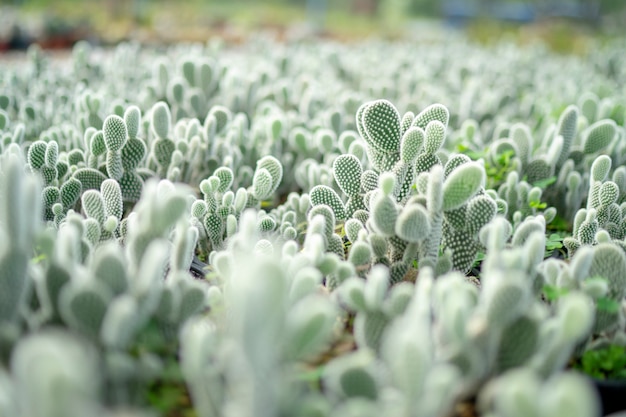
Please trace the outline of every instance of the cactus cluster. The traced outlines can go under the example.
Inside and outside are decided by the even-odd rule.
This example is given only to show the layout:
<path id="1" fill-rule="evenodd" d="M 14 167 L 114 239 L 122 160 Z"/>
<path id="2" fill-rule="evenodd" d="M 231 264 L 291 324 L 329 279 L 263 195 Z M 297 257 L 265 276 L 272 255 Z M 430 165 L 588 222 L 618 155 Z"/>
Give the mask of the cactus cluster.
<path id="1" fill-rule="evenodd" d="M 0 64 L 0 416 L 149 415 L 179 412 L 158 401 L 173 395 L 199 416 L 447 416 L 466 403 L 485 416 L 599 416 L 598 400 L 588 379 L 565 368 L 587 351 L 609 345 L 626 345 L 626 106 L 621 88 L 626 82 L 624 45 L 594 52 L 618 63 L 610 70 L 580 59 L 555 56 L 536 46 L 520 51 L 507 43 L 484 48 L 456 39 L 390 43 L 371 40 L 356 48 L 330 42 L 275 42 L 260 36 L 233 48 L 216 43 L 180 45 L 155 50 L 128 42 L 104 52 L 80 41 L 69 59 L 53 66 L 41 49 L 33 48 L 23 65 Z M 553 235 L 566 247 L 550 254 L 547 237 Z"/>

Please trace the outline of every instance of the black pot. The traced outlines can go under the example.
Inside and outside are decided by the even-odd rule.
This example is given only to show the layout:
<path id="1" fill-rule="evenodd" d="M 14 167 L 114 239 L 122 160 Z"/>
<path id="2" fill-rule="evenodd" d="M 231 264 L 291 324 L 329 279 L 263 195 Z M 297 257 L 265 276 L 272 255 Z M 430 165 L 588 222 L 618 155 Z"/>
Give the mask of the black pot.
<path id="1" fill-rule="evenodd" d="M 606 416 L 613 413 L 626 410 L 626 380 L 601 380 L 592 378 L 593 383 L 600 396 L 602 411 L 602 415 Z"/>

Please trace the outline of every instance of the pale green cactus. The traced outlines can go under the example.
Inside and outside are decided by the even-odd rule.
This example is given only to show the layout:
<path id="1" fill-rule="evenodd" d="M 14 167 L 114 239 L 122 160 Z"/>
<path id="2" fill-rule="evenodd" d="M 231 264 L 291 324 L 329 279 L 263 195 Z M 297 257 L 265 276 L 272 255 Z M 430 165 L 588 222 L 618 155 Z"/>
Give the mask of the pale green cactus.
<path id="1" fill-rule="evenodd" d="M 73 173 L 72 177 L 76 179 L 81 183 L 83 192 L 87 190 L 93 189 L 97 190 L 100 189 L 101 185 L 107 178 L 103 173 L 95 169 L 91 168 L 80 168 Z"/>
<path id="2" fill-rule="evenodd" d="M 64 286 L 59 295 L 59 307 L 60 315 L 68 326 L 75 329 L 80 333 L 84 334 L 96 340 L 99 338 L 102 322 L 108 307 L 113 298 L 113 294 L 105 284 L 95 280 L 91 280 L 81 284 L 73 283 Z"/>
<path id="3" fill-rule="evenodd" d="M 169 137 L 171 126 L 171 113 L 167 104 L 163 102 L 158 102 L 153 106 L 151 116 L 152 116 L 151 123 L 152 131 L 156 138 L 152 143 L 151 151 L 151 155 L 157 163 L 159 170 L 159 176 L 165 177 L 170 166 L 172 155 L 175 149 L 175 144 Z"/>
<path id="4" fill-rule="evenodd" d="M 226 167 L 220 167 L 212 174 L 220 178 L 220 185 L 217 190 L 218 193 L 224 193 L 230 189 L 232 185 L 234 178 L 233 172 L 230 168 Z"/>
<path id="5" fill-rule="evenodd" d="M 360 197 L 361 189 L 361 179 L 363 172 L 361 164 L 358 158 L 350 154 L 343 154 L 336 158 L 333 163 L 333 175 L 339 187 L 348 198 L 346 205 L 346 216 L 351 217 L 355 210 L 364 208 Z"/>
<path id="6" fill-rule="evenodd" d="M 545 381 L 541 379 L 539 375 L 528 369 L 523 368 L 512 370 L 489 382 L 478 398 L 478 407 L 485 415 L 492 416 L 522 417 L 531 415 L 541 417 L 555 416 L 596 417 L 600 415 L 600 407 L 593 386 L 584 377 L 573 372 L 569 372 L 556 375 Z"/>
<path id="7" fill-rule="evenodd" d="M 378 352 L 381 347 L 383 332 L 392 319 L 402 314 L 407 307 L 410 297 L 410 285 L 400 284 L 390 287 L 391 282 L 390 269 L 383 265 L 375 265 L 367 275 L 366 283 L 358 278 L 348 278 L 338 289 L 338 297 L 347 305 L 349 309 L 356 312 L 354 327 L 355 340 L 360 348 L 368 348 Z"/>
<path id="8" fill-rule="evenodd" d="M 27 159 L 30 168 L 34 170 L 38 170 L 42 168 L 45 162 L 45 157 L 47 146 L 46 142 L 42 141 L 37 141 L 32 143 L 28 150 Z"/>
<path id="9" fill-rule="evenodd" d="M 434 260 L 437 258 L 442 237 L 443 213 L 443 185 L 444 181 L 443 168 L 437 165 L 429 174 L 427 179 L 426 198 L 427 204 L 426 206 L 429 214 L 429 218 L 431 226 L 431 233 L 420 252 L 420 259 L 428 258 Z"/>
<path id="10" fill-rule="evenodd" d="M 106 148 L 107 152 L 111 152 L 118 153 L 124 146 L 128 136 L 125 120 L 118 115 L 111 115 L 106 118 L 104 122 L 102 131 L 103 135 L 104 144 Z"/>
<path id="11" fill-rule="evenodd" d="M 524 174 L 527 178 L 527 181 L 531 184 L 548 178 L 554 174 L 554 168 L 546 158 L 541 156 L 534 159 L 528 163 L 524 170 Z"/>
<path id="12" fill-rule="evenodd" d="M 424 146 L 423 151 L 428 154 L 436 154 L 440 149 L 444 142 L 445 138 L 446 130 L 446 126 L 441 122 L 437 120 L 432 120 L 434 121 L 428 123 L 425 130 L 425 135 Z"/>
<path id="13" fill-rule="evenodd" d="M 59 146 L 57 142 L 53 140 L 47 141 L 39 140 L 32 143 L 28 148 L 27 159 L 28 165 L 31 171 L 39 173 L 43 181 L 45 186 L 58 186 L 60 181 L 67 171 L 67 165 L 64 161 L 59 161 Z"/>
<path id="14" fill-rule="evenodd" d="M 626 294 L 626 256 L 623 250 L 611 243 L 603 243 L 595 246 L 589 270 L 589 277 L 600 277 L 607 280 L 608 288 L 608 292 L 607 297 L 616 300 L 621 300 Z M 599 332 L 605 330 L 612 330 L 619 322 L 620 311 L 613 313 L 601 311 L 597 316 L 594 331 Z"/>
<path id="15" fill-rule="evenodd" d="M 563 146 L 559 157 L 556 162 L 557 169 L 561 167 L 569 157 L 569 153 L 576 136 L 578 117 L 579 114 L 577 106 L 570 105 L 562 112 L 557 123 L 557 135 L 563 137 Z"/>
<path id="16" fill-rule="evenodd" d="M 478 195 L 470 200 L 467 205 L 466 214 L 466 228 L 469 233 L 474 234 L 478 234 L 479 231 L 493 219 L 496 214 L 497 208 L 496 202 L 492 198 L 485 195 Z"/>
<path id="17" fill-rule="evenodd" d="M 411 243 L 419 243 L 426 239 L 430 233 L 431 229 L 427 211 L 420 205 L 416 204 L 412 204 L 407 206 L 400 212 L 395 225 L 395 232 L 397 236 Z"/>
<path id="18" fill-rule="evenodd" d="M 114 216 L 119 221 L 121 221 L 123 214 L 123 209 L 122 192 L 119 183 L 112 179 L 107 179 L 102 183 L 100 191 L 103 199 L 105 210 L 107 216 Z"/>
<path id="19" fill-rule="evenodd" d="M 349 218 L 344 224 L 344 228 L 345 234 L 348 239 L 351 243 L 355 243 L 357 241 L 359 234 L 364 229 L 364 225 L 359 219 L 353 218 Z"/>
<path id="20" fill-rule="evenodd" d="M 601 120 L 588 127 L 582 134 L 583 136 L 583 152 L 586 154 L 594 154 L 606 148 L 613 140 L 617 132 L 617 128 L 615 122 L 611 120 Z"/>
<path id="21" fill-rule="evenodd" d="M 523 366 L 532 356 L 536 351 L 539 335 L 540 326 L 535 317 L 525 315 L 517 318 L 506 327 L 502 333 L 495 364 L 495 370 L 499 373 L 515 368 Z"/>
<path id="22" fill-rule="evenodd" d="M 98 130 L 90 137 L 89 142 L 89 149 L 92 155 L 96 157 L 103 155 L 107 151 L 102 130 Z"/>
<path id="23" fill-rule="evenodd" d="M 207 128 L 208 124 L 207 120 L 211 117 L 214 119 L 215 127 L 215 134 L 221 133 L 228 125 L 231 121 L 233 117 L 231 110 L 226 107 L 217 105 L 211 108 L 205 120 L 205 129 Z"/>
<path id="24" fill-rule="evenodd" d="M 408 129 L 403 133 L 400 145 L 400 150 L 401 160 L 406 164 L 410 164 L 414 162 L 422 149 L 422 146 L 425 142 L 425 132 L 421 128 L 413 126 Z"/>
<path id="25" fill-rule="evenodd" d="M 147 151 L 144 141 L 138 138 L 134 137 L 129 137 L 121 151 L 122 159 L 122 163 L 125 173 L 135 170 L 139 166 L 145 155 Z"/>
<path id="26" fill-rule="evenodd" d="M 254 197 L 258 200 L 266 200 L 271 198 L 280 185 L 282 179 L 283 171 L 282 163 L 272 156 L 265 156 L 257 162 L 257 164 L 253 179 L 252 188 L 251 190 Z"/>
<path id="27" fill-rule="evenodd" d="M 380 190 L 374 195 L 370 204 L 370 217 L 375 231 L 384 236 L 393 236 L 395 233 L 396 222 L 398 215 L 398 208 L 390 195 L 395 187 L 395 177 L 389 173 L 384 173 L 380 178 Z"/>
<path id="28" fill-rule="evenodd" d="M 63 183 L 60 189 L 60 200 L 63 205 L 63 209 L 66 211 L 74 206 L 79 199 L 82 191 L 82 186 L 80 181 L 72 177 Z"/>
<path id="29" fill-rule="evenodd" d="M 373 102 L 367 103 L 359 110 L 360 114 L 360 119 L 357 125 L 362 129 L 361 134 L 370 146 L 383 153 L 398 153 L 400 142 L 400 116 L 396 108 L 389 102 L 385 100 L 379 100 Z M 385 171 L 391 169 L 391 166 L 379 166 L 379 169 Z"/>
<path id="30" fill-rule="evenodd" d="M 375 359 L 371 353 L 367 351 L 358 351 L 349 355 L 345 355 L 330 362 L 324 372 L 323 379 L 330 392 L 335 401 L 339 401 L 352 398 L 367 399 L 375 401 L 379 398 L 381 389 L 379 379 L 376 370 Z"/>
<path id="31" fill-rule="evenodd" d="M 332 339 L 333 326 L 337 316 L 336 306 L 326 298 L 317 296 L 302 297 L 302 301 L 297 303 L 292 310 L 286 321 L 286 333 L 290 336 L 286 344 L 287 348 L 286 357 L 292 360 L 300 360 L 312 357 L 320 352 L 328 345 L 328 341 Z"/>
<path id="32" fill-rule="evenodd" d="M 315 206 L 320 204 L 324 204 L 328 206 L 333 210 L 336 221 L 343 221 L 346 217 L 344 205 L 337 193 L 330 187 L 323 185 L 317 185 L 310 191 L 309 195 L 312 206 Z"/>
<path id="33" fill-rule="evenodd" d="M 32 283 L 27 274 L 29 261 L 33 255 L 35 236 L 41 228 L 41 215 L 40 190 L 37 181 L 31 176 L 27 176 L 23 170 L 23 162 L 22 157 L 8 153 L 0 156 L 1 167 L 0 186 L 0 233 L 3 237 L 5 243 L 0 248 L 0 283 L 2 287 L 0 294 L 0 323 L 14 323 L 18 319 L 20 310 L 26 302 Z"/>
<path id="34" fill-rule="evenodd" d="M 90 266 L 90 270 L 93 271 L 95 280 L 107 286 L 114 295 L 118 295 L 124 292 L 128 287 L 129 278 L 127 272 L 126 262 L 120 247 L 110 241 L 108 244 L 104 244 L 95 251 Z M 55 299 L 58 297 L 50 297 Z"/>
<path id="35" fill-rule="evenodd" d="M 370 264 L 372 260 L 372 250 L 371 246 L 367 243 L 362 241 L 357 241 L 352 244 L 348 257 L 348 261 L 352 263 L 360 275 L 364 275 L 367 270 L 369 270 Z"/>
<path id="36" fill-rule="evenodd" d="M 272 196 L 272 177 L 267 169 L 262 168 L 256 170 L 253 179 L 253 183 L 252 190 L 254 197 L 259 200 L 263 200 L 268 199 Z"/>
<path id="37" fill-rule="evenodd" d="M 123 173 L 118 180 L 121 188 L 124 201 L 135 202 L 139 200 L 143 186 L 143 179 L 135 172 L 143 160 L 147 152 L 147 147 L 143 139 L 137 137 L 141 123 L 141 114 L 139 110 L 136 106 L 130 106 L 124 114 L 124 121 L 126 126 L 127 136 L 125 143 L 120 152 L 121 156 L 121 165 Z"/>
<path id="38" fill-rule="evenodd" d="M 427 127 L 430 122 L 435 121 L 439 121 L 446 127 L 448 126 L 449 118 L 449 111 L 444 105 L 440 104 L 432 104 L 420 112 L 413 120 L 412 125 L 424 129 Z"/>
<path id="39" fill-rule="evenodd" d="M 11 362 L 11 368 L 14 380 L 17 404 L 21 412 L 34 417 L 58 417 L 62 416 L 75 417 L 100 413 L 104 411 L 101 402 L 102 375 L 98 351 L 93 345 L 70 332 L 57 329 L 49 329 L 24 337 L 16 347 Z"/>
<path id="40" fill-rule="evenodd" d="M 475 195 L 484 183 L 485 179 L 485 173 L 483 168 L 475 164 L 468 163 L 461 165 L 451 172 L 443 184 L 443 202 L 442 209 L 445 211 L 456 209 L 467 203 L 469 199 Z"/>

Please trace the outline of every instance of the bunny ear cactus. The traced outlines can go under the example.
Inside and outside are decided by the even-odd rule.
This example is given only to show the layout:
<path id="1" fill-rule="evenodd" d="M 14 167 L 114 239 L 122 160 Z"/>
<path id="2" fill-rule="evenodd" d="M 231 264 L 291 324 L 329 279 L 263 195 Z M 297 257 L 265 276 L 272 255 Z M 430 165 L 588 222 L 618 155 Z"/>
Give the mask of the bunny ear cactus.
<path id="1" fill-rule="evenodd" d="M 383 173 L 380 178 L 380 190 L 375 194 L 370 203 L 371 208 L 370 215 L 375 231 L 384 236 L 392 237 L 395 233 L 395 226 L 398 215 L 398 211 L 396 204 L 390 196 L 395 186 L 395 176 L 390 173 Z"/>
<path id="2" fill-rule="evenodd" d="M 349 154 L 344 154 L 337 157 L 333 163 L 333 174 L 336 182 L 341 190 L 348 198 L 345 207 L 346 213 L 346 217 L 350 218 L 356 210 L 365 208 L 361 195 L 361 179 L 363 172 L 361 163 L 356 156 Z"/>
<path id="3" fill-rule="evenodd" d="M 601 120 L 588 127 L 582 134 L 583 136 L 583 152 L 588 155 L 596 154 L 606 148 L 613 140 L 617 133 L 617 127 L 614 121 L 610 120 Z"/>
<path id="4" fill-rule="evenodd" d="M 415 120 L 404 130 L 401 125 L 402 121 L 396 108 L 389 102 L 383 99 L 363 104 L 357 113 L 357 129 L 368 145 L 367 149 L 369 158 L 376 172 L 395 172 L 397 189 L 393 193 L 398 202 L 405 200 L 415 176 L 416 167 L 414 165 L 417 158 L 417 172 L 422 172 L 428 170 L 432 164 L 427 167 L 420 166 L 420 157 L 428 159 L 425 155 L 435 158 L 430 151 L 436 152 L 443 142 L 445 135 L 445 127 L 441 119 L 447 124 L 448 119 L 442 113 L 441 108 L 433 106 L 431 110 L 426 109 L 417 124 Z M 430 118 L 437 122 L 428 129 L 428 138 L 424 132 L 427 126 L 422 126 L 423 122 Z M 427 149 L 421 150 L 424 143 L 429 144 Z"/>
<path id="5" fill-rule="evenodd" d="M 106 240 L 115 236 L 118 231 L 119 226 L 122 219 L 123 211 L 122 193 L 119 185 L 114 179 L 107 179 L 102 183 L 100 191 L 92 190 L 88 190 L 84 192 L 81 198 L 83 209 L 88 218 L 94 219 L 99 230 L 100 236 L 98 240 Z"/>
<path id="6" fill-rule="evenodd" d="M 14 325 L 19 317 L 19 313 L 27 299 L 31 286 L 31 282 L 27 274 L 28 265 L 31 258 L 36 236 L 41 226 L 41 209 L 39 184 L 34 177 L 25 174 L 23 168 L 23 161 L 19 155 L 5 154 L 0 157 L 0 233 L 3 243 L 0 247 L 0 284 L 3 288 L 0 292 L 0 326 Z M 4 340 L 1 340 L 2 350 L 4 351 Z"/>
<path id="7" fill-rule="evenodd" d="M 157 102 L 152 109 L 152 131 L 156 138 L 152 143 L 151 155 L 156 161 L 159 168 L 159 176 L 163 178 L 167 175 L 167 171 L 171 162 L 172 155 L 175 149 L 175 144 L 169 137 L 171 126 L 171 113 L 168 105 L 164 102 Z"/>
<path id="8" fill-rule="evenodd" d="M 105 145 L 107 150 L 106 157 L 106 169 L 109 177 L 119 181 L 124 173 L 121 150 L 126 144 L 128 134 L 127 133 L 126 125 L 122 117 L 115 115 L 111 115 L 106 118 L 103 124 L 103 134 Z"/>
<path id="9" fill-rule="evenodd" d="M 408 304 L 410 297 L 410 285 L 408 286 L 398 284 L 390 289 L 390 270 L 384 265 L 374 265 L 368 275 L 365 284 L 360 278 L 348 278 L 338 289 L 340 299 L 347 305 L 349 309 L 356 312 L 354 333 L 357 344 L 360 348 L 367 348 L 379 351 L 382 341 L 382 336 L 387 326 L 393 318 L 403 313 Z"/>
<path id="10" fill-rule="evenodd" d="M 485 172 L 482 166 L 472 163 L 462 163 L 450 170 L 443 184 L 442 208 L 445 220 L 442 241 L 445 248 L 449 248 L 452 252 L 452 268 L 465 272 L 469 270 L 480 247 L 478 233 L 482 227 L 489 223 L 496 213 L 497 205 L 491 197 L 484 195 L 477 195 L 485 181 Z"/>
<path id="11" fill-rule="evenodd" d="M 139 108 L 135 106 L 131 106 L 124 112 L 124 120 L 126 127 L 128 137 L 120 151 L 123 173 L 119 181 L 121 188 L 124 201 L 135 202 L 139 200 L 143 186 L 143 181 L 136 171 L 143 160 L 147 152 L 147 147 L 145 142 L 137 136 L 141 123 L 141 114 Z"/>
<path id="12" fill-rule="evenodd" d="M 611 243 L 603 243 L 594 247 L 593 255 L 591 259 L 591 264 L 589 268 L 589 277 L 599 277 L 605 279 L 608 285 L 608 289 L 607 298 L 620 302 L 626 295 L 626 256 L 621 248 Z M 608 311 L 598 310 L 596 318 L 596 322 L 594 330 L 596 333 L 613 330 L 620 321 L 621 310 L 613 311 Z"/>
<path id="13" fill-rule="evenodd" d="M 336 221 L 343 221 L 346 217 L 344 204 L 338 194 L 330 187 L 323 185 L 318 185 L 311 190 L 309 194 L 311 205 L 315 206 L 320 204 L 324 204 L 328 206 L 333 210 Z"/>
<path id="14" fill-rule="evenodd" d="M 374 403 L 379 398 L 381 389 L 376 365 L 377 363 L 375 358 L 369 351 L 358 351 L 349 355 L 331 361 L 324 372 L 323 379 L 334 399 L 338 402 L 345 399 L 358 398 L 370 400 Z"/>
<path id="15" fill-rule="evenodd" d="M 592 385 L 582 376 L 572 372 L 556 375 L 545 381 L 541 380 L 540 376 L 528 369 L 514 369 L 491 381 L 490 381 L 478 398 L 478 408 L 486 415 L 494 415 L 511 417 L 534 416 L 540 417 L 557 416 L 566 416 L 581 417 L 586 416 L 595 417 L 600 415 L 600 407 Z"/>
<path id="16" fill-rule="evenodd" d="M 439 165 L 443 162 L 436 153 L 440 148 L 445 138 L 445 132 L 449 118 L 449 113 L 446 107 L 440 104 L 433 104 L 425 109 L 415 117 L 412 126 L 425 130 L 425 140 L 423 150 L 417 157 L 415 164 L 416 176 L 423 172 L 428 172 L 434 165 Z"/>
<path id="17" fill-rule="evenodd" d="M 154 182 L 147 183 L 142 198 L 135 208 L 134 214 L 129 220 L 128 230 L 126 238 L 126 249 L 128 258 L 133 268 L 138 268 L 149 243 L 154 239 L 167 236 L 171 230 L 188 208 L 188 200 L 186 191 L 180 187 L 176 187 L 170 182 L 165 179 L 158 183 Z"/>
<path id="18" fill-rule="evenodd" d="M 283 171 L 282 163 L 272 156 L 265 156 L 257 162 L 257 164 L 253 179 L 252 189 L 251 190 L 254 197 L 260 201 L 269 199 L 275 192 L 278 188 L 282 179 Z"/>
<path id="19" fill-rule="evenodd" d="M 59 417 L 63 416 L 74 417 L 103 412 L 100 403 L 102 385 L 100 367 L 100 359 L 96 348 L 88 342 L 67 331 L 51 329 L 27 336 L 16 347 L 10 363 L 16 391 L 16 402 L 20 410 L 27 415 L 35 417 Z"/>
<path id="20" fill-rule="evenodd" d="M 417 127 L 424 129 L 433 121 L 439 121 L 444 127 L 448 127 L 449 117 L 449 111 L 444 105 L 436 103 L 438 104 L 433 104 L 422 110 L 414 119 L 411 125 Z"/>
<path id="21" fill-rule="evenodd" d="M 579 112 L 577 107 L 573 105 L 569 105 L 561 114 L 557 123 L 557 135 L 563 137 L 563 144 L 560 155 L 556 162 L 557 171 L 563 165 L 568 158 L 573 143 L 576 136 L 577 127 Z"/>
<path id="22" fill-rule="evenodd" d="M 61 292 L 59 298 L 59 305 L 61 316 L 68 325 L 82 333 L 96 339 L 99 337 L 101 325 L 109 304 L 113 298 L 112 292 L 103 284 L 95 280 L 81 285 L 73 283 L 64 287 Z"/>
<path id="23" fill-rule="evenodd" d="M 447 177 L 443 185 L 443 201 L 442 210 L 447 211 L 457 209 L 467 203 L 469 199 L 475 195 L 479 191 L 485 180 L 485 175 L 484 168 L 476 164 L 468 163 L 460 166 L 456 169 Z"/>
<path id="24" fill-rule="evenodd" d="M 31 171 L 39 173 L 43 180 L 44 186 L 58 186 L 61 179 L 65 174 L 60 175 L 62 162 L 58 160 L 59 152 L 58 143 L 52 140 L 48 142 L 39 140 L 32 143 L 28 149 L 27 158 L 28 165 Z"/>

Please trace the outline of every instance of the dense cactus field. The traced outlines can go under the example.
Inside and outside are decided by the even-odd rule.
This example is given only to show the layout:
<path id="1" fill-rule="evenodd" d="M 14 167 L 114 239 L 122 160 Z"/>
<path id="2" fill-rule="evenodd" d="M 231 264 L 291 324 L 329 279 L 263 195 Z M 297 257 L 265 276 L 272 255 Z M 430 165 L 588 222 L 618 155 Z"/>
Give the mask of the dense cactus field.
<path id="1" fill-rule="evenodd" d="M 585 57 L 556 55 L 540 45 L 522 47 L 505 43 L 483 48 L 457 38 L 342 44 L 325 41 L 276 42 L 261 36 L 238 45 L 192 44 L 156 49 L 129 43 L 104 51 L 80 42 L 67 59 L 55 59 L 33 46 L 25 59 L 0 63 L 0 415 L 29 417 L 118 416 L 264 417 L 385 416 L 594 417 L 603 413 L 591 378 L 624 379 L 626 329 L 626 48 L 618 42 L 595 46 Z M 610 350 L 615 369 L 594 369 L 594 360 Z"/>

